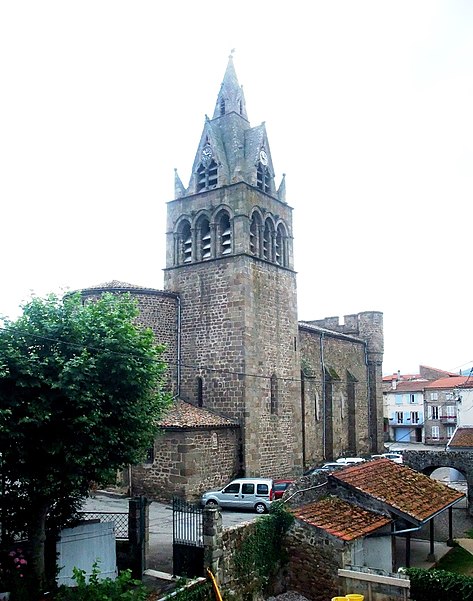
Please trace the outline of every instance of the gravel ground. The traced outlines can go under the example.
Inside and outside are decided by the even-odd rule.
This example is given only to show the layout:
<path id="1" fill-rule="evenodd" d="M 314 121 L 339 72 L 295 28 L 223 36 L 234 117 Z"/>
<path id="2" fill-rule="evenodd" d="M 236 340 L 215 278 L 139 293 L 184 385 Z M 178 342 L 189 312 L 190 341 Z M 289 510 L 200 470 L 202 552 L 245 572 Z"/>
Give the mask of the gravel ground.
<path id="1" fill-rule="evenodd" d="M 293 591 L 289 591 L 274 597 L 270 597 L 265 601 L 308 601 L 307 598 L 300 594 Z"/>

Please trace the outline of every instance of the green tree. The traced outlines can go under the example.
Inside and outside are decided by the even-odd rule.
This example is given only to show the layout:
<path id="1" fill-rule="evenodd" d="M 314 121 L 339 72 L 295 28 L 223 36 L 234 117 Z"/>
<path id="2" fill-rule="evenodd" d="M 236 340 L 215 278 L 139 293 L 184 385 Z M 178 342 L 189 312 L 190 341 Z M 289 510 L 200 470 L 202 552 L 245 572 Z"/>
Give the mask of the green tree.
<path id="1" fill-rule="evenodd" d="M 44 584 L 45 572 L 44 547 L 47 519 L 61 527 L 80 505 L 87 493 L 91 482 L 104 483 L 116 474 L 116 470 L 141 461 L 156 435 L 158 419 L 169 402 L 169 396 L 162 391 L 162 378 L 165 368 L 161 358 L 163 348 L 155 344 L 152 331 L 136 325 L 137 307 L 128 295 L 105 294 L 96 301 L 83 304 L 80 294 L 60 298 L 52 294 L 44 299 L 34 298 L 23 307 L 23 314 L 15 321 L 5 320 L 0 332 L 0 456 L 3 486 L 2 527 L 8 523 L 8 516 L 13 516 L 16 531 L 26 530 L 32 549 L 31 565 L 33 590 L 40 590 Z"/>

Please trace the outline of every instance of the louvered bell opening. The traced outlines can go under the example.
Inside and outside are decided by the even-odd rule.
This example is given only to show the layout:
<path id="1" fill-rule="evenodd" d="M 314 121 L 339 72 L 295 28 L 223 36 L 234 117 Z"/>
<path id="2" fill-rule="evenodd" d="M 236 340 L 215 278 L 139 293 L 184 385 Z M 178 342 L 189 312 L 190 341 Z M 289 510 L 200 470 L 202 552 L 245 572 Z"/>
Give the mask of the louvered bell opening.
<path id="1" fill-rule="evenodd" d="M 205 167 L 201 166 L 198 171 L 197 187 L 197 191 L 200 191 L 206 188 L 206 178 Z"/>
<path id="2" fill-rule="evenodd" d="M 213 172 L 209 172 L 209 177 L 208 181 L 209 187 L 215 187 L 217 184 L 217 173 L 213 174 Z"/>
<path id="3" fill-rule="evenodd" d="M 264 191 L 267 193 L 271 192 L 270 191 L 270 178 L 268 173 L 266 171 L 264 179 Z"/>
<path id="4" fill-rule="evenodd" d="M 231 229 L 229 228 L 222 233 L 222 255 L 227 255 L 231 253 Z"/>
<path id="5" fill-rule="evenodd" d="M 269 257 L 269 243 L 267 239 L 265 238 L 263 241 L 263 257 L 266 259 L 270 258 Z"/>
<path id="6" fill-rule="evenodd" d="M 183 251 L 184 257 L 184 263 L 188 263 L 191 262 L 192 254 L 192 245 L 191 236 L 184 241 L 184 247 Z"/>
<path id="7" fill-rule="evenodd" d="M 281 264 L 281 248 L 280 244 L 276 243 L 275 254 L 275 261 L 277 264 Z"/>
<path id="8" fill-rule="evenodd" d="M 250 251 L 252 254 L 256 254 L 255 236 L 253 232 L 250 232 Z"/>
<path id="9" fill-rule="evenodd" d="M 202 237 L 202 258 L 205 259 L 210 258 L 211 254 L 211 237 L 210 233 L 209 233 Z"/>

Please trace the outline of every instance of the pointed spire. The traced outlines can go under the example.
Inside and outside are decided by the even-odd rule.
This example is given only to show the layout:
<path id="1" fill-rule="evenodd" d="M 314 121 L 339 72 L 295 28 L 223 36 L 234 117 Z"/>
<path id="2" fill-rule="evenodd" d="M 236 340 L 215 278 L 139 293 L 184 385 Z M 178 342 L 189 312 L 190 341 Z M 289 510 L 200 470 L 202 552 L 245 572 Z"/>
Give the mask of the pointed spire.
<path id="1" fill-rule="evenodd" d="M 218 96 L 213 116 L 214 119 L 232 112 L 237 113 L 247 120 L 246 106 L 242 87 L 239 84 L 233 62 L 233 55 L 234 49 L 232 49 L 228 62 L 224 78 Z"/>
<path id="2" fill-rule="evenodd" d="M 286 185 L 285 180 L 286 174 L 284 173 L 279 187 L 277 193 L 279 200 L 283 202 L 286 202 Z"/>
<path id="3" fill-rule="evenodd" d="M 175 173 L 175 199 L 183 197 L 186 193 L 186 189 L 185 189 L 181 180 L 177 172 L 177 168 L 174 169 Z"/>

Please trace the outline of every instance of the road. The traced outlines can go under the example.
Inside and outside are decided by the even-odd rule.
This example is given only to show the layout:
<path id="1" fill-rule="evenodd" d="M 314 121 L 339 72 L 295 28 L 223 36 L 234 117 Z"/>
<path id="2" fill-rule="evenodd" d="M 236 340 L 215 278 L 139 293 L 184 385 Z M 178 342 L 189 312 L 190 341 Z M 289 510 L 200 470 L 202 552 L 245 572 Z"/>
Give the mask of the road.
<path id="1" fill-rule="evenodd" d="M 173 527 L 172 504 L 165 504 L 152 501 L 149 508 L 149 556 L 146 568 L 168 573 L 172 573 L 172 547 Z M 88 498 L 83 506 L 81 511 L 96 512 L 106 512 L 119 513 L 128 511 L 128 498 L 124 497 L 110 496 L 97 492 L 94 497 Z M 229 510 L 222 510 L 222 523 L 224 528 L 253 520 L 258 516 L 254 513 Z"/>

